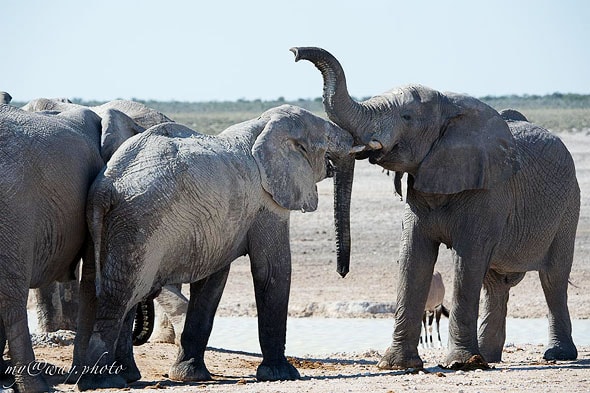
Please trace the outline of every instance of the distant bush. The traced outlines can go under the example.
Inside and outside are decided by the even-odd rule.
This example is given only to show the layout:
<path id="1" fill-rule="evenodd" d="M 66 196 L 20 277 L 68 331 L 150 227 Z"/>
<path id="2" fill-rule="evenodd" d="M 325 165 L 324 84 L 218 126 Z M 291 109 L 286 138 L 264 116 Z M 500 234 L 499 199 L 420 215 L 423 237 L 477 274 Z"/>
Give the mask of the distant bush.
<path id="1" fill-rule="evenodd" d="M 553 93 L 554 94 L 541 96 L 535 95 L 527 95 L 519 96 L 515 95 L 503 96 L 486 96 L 479 98 L 489 105 L 499 110 L 507 108 L 524 109 L 566 108 L 590 108 L 590 95 L 571 94 Z"/>
<path id="2" fill-rule="evenodd" d="M 281 97 L 270 101 L 256 100 L 218 101 L 199 102 L 136 100 L 164 113 L 174 120 L 201 132 L 209 134 L 217 134 L 232 125 L 243 121 L 255 118 L 268 109 L 285 104 L 290 104 L 302 107 L 322 117 L 326 117 L 323 106 L 321 97 L 310 99 L 301 99 L 293 101 L 289 101 Z M 485 96 L 480 99 L 497 110 L 512 108 L 521 111 L 529 120 L 546 128 L 556 131 L 590 129 L 590 95 L 553 93 L 545 96 L 531 95 Z M 104 103 L 99 101 L 86 101 L 73 97 L 72 102 L 92 107 Z M 21 106 L 26 103 L 12 103 L 17 106 Z"/>

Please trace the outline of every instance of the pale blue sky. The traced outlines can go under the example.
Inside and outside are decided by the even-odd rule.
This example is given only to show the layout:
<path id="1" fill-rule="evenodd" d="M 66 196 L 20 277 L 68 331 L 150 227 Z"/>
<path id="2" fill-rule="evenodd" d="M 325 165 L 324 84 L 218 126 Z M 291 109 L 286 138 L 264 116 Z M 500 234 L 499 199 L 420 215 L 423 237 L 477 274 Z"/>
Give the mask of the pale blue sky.
<path id="1" fill-rule="evenodd" d="M 424 1 L 362 0 L 349 1 L 295 0 L 204 1 L 156 0 L 44 1 L 2 0 L 0 7 L 0 90 L 8 91 L 17 101 L 24 101 L 38 97 L 74 97 L 103 100 L 118 98 L 194 101 L 285 98 L 291 99 L 320 97 L 322 90 L 320 73 L 308 62 L 295 63 L 289 48 L 293 46 L 320 46 L 332 52 L 341 62 L 346 72 L 350 93 L 357 97 L 371 96 L 403 84 L 420 83 L 439 90 L 466 93 L 479 97 L 484 95 L 570 93 L 590 94 L 590 0 L 511 0 L 489 1 L 466 0 Z"/>

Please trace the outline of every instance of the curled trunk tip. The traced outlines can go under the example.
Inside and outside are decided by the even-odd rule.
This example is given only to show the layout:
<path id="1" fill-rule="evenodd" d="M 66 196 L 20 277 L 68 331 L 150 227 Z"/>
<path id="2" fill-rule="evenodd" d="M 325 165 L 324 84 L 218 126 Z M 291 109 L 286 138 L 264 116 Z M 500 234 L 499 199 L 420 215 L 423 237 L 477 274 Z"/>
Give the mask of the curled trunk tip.
<path id="1" fill-rule="evenodd" d="M 310 61 L 321 72 L 324 84 L 323 93 L 323 99 L 324 107 L 329 119 L 341 127 L 352 133 L 356 138 L 355 133 L 359 122 L 366 118 L 366 111 L 363 106 L 352 99 L 348 92 L 344 71 L 339 61 L 329 52 L 324 49 L 316 47 L 294 47 L 289 50 L 295 54 L 295 61 L 304 60 Z"/>
<path id="2" fill-rule="evenodd" d="M 299 51 L 299 47 L 293 47 L 289 49 L 294 55 L 295 57 L 295 62 L 298 62 L 300 60 Z"/>

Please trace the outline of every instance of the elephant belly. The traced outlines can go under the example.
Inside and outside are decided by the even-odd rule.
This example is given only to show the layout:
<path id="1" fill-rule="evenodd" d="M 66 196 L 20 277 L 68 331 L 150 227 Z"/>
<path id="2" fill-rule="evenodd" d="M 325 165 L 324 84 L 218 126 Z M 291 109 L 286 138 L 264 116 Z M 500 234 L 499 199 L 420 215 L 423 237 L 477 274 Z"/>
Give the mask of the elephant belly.
<path id="1" fill-rule="evenodd" d="M 544 266 L 550 259 L 551 248 L 558 242 L 563 242 L 563 238 L 569 237 L 572 245 L 575 237 L 575 231 L 577 220 L 577 213 L 568 207 L 568 198 L 555 202 L 545 201 L 545 205 L 532 202 L 523 203 L 524 213 L 511 215 L 501 240 L 497 244 L 495 254 L 491 264 L 492 268 L 506 272 L 522 272 L 534 270 L 542 270 Z"/>
<path id="2" fill-rule="evenodd" d="M 237 218 L 228 207 L 227 213 L 218 203 L 215 209 L 206 210 L 203 204 L 192 204 L 181 200 L 180 206 L 169 205 L 165 215 L 160 213 L 164 210 L 158 208 L 151 214 L 143 210 L 150 219 L 150 223 L 138 223 L 136 227 L 147 229 L 147 237 L 143 237 L 140 229 L 139 237 L 134 243 L 141 248 L 142 261 L 141 268 L 145 270 L 140 276 L 153 278 L 153 283 L 146 279 L 145 286 L 157 287 L 172 283 L 186 283 L 198 281 L 224 268 L 234 260 L 247 252 L 246 244 L 247 234 L 255 213 L 253 209 L 244 209 Z M 154 220 L 157 214 L 161 214 L 158 219 Z M 132 254 L 139 250 L 130 250 Z"/>
<path id="3" fill-rule="evenodd" d="M 36 225 L 38 229 L 33 252 L 34 260 L 30 287 L 35 288 L 56 280 L 61 281 L 73 279 L 73 267 L 81 257 L 81 251 L 86 235 L 86 224 L 83 215 L 78 211 L 63 211 L 64 215 L 59 216 L 52 219 L 46 218 L 37 221 Z"/>

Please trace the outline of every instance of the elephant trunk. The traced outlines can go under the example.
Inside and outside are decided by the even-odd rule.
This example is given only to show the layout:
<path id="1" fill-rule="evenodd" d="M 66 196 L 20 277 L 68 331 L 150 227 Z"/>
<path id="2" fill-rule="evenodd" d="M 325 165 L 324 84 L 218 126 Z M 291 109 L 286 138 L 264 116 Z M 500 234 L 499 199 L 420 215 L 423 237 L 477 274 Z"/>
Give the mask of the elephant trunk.
<path id="1" fill-rule="evenodd" d="M 334 161 L 336 168 L 334 172 L 334 219 L 336 232 L 337 250 L 337 272 L 344 278 L 349 271 L 351 245 L 350 228 L 350 209 L 355 160 L 354 156 L 347 155 Z"/>
<path id="2" fill-rule="evenodd" d="M 289 49 L 295 54 L 295 62 L 303 59 L 312 62 L 316 67 L 322 73 L 324 85 L 323 92 L 323 102 L 325 110 L 330 120 L 352 133 L 356 138 L 356 131 L 362 123 L 368 116 L 367 112 L 369 109 L 354 100 L 349 94 L 347 88 L 345 74 L 338 60 L 326 50 L 315 47 L 296 47 Z"/>
<path id="3" fill-rule="evenodd" d="M 154 299 L 150 298 L 142 301 L 137 305 L 132 335 L 133 345 L 138 346 L 145 344 L 149 339 L 153 331 L 155 318 Z"/>
<path id="4" fill-rule="evenodd" d="M 350 226 L 350 210 L 352 189 L 355 161 L 355 157 L 351 152 L 351 148 L 353 144 L 353 137 L 349 132 L 330 122 L 326 127 L 327 135 L 327 147 L 328 157 L 334 166 L 330 172 L 333 177 L 334 187 L 334 219 L 336 234 L 337 256 L 337 272 L 344 278 L 349 271 L 351 245 Z"/>

